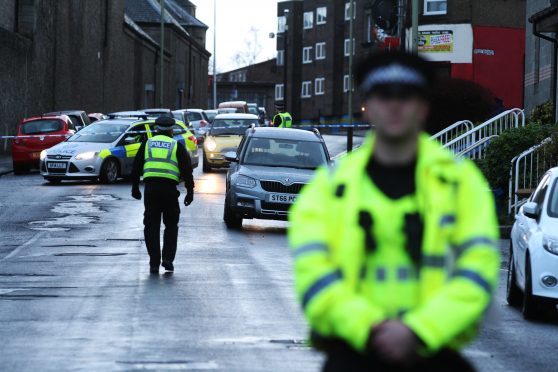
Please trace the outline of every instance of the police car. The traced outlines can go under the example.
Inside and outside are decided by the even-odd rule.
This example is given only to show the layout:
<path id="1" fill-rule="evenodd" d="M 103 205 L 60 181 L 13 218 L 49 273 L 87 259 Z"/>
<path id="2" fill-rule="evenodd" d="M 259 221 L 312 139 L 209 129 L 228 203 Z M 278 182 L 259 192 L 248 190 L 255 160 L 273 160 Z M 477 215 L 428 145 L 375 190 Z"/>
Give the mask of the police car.
<path id="1" fill-rule="evenodd" d="M 63 180 L 99 180 L 104 183 L 115 183 L 119 178 L 129 176 L 132 171 L 134 159 L 142 142 L 155 135 L 155 119 L 137 118 L 128 118 L 110 119 L 96 122 L 83 129 L 65 141 L 40 153 L 40 167 L 42 176 L 51 183 L 58 183 Z M 174 128 L 174 138 L 185 146 L 191 158 L 193 168 L 198 166 L 199 158 L 196 138 L 182 121 L 176 121 Z"/>

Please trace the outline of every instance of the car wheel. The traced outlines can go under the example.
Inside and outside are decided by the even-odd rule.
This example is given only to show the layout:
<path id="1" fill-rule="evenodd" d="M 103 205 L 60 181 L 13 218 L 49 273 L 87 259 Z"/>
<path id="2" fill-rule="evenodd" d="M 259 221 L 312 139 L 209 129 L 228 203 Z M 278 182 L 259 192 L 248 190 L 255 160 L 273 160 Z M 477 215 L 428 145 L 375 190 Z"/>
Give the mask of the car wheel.
<path id="1" fill-rule="evenodd" d="M 527 255 L 525 266 L 525 281 L 523 295 L 522 314 L 525 319 L 535 319 L 539 316 L 540 310 L 540 305 L 538 300 L 532 293 L 532 281 L 531 266 L 530 262 L 529 255 Z"/>
<path id="2" fill-rule="evenodd" d="M 46 177 L 45 179 L 51 184 L 56 184 L 54 185 L 60 184 L 62 180 L 57 178 Z"/>
<path id="3" fill-rule="evenodd" d="M 100 177 L 100 182 L 109 184 L 118 181 L 120 171 L 118 162 L 114 159 L 108 158 L 103 164 L 101 168 Z"/>
<path id="4" fill-rule="evenodd" d="M 202 169 L 204 173 L 206 173 L 211 172 L 212 169 L 207 159 L 205 152 L 203 154 L 203 164 Z"/>
<path id="5" fill-rule="evenodd" d="M 518 306 L 520 303 L 521 305 L 522 295 L 521 291 L 517 285 L 515 268 L 512 243 L 510 241 L 510 246 L 508 267 L 507 282 L 506 293 L 506 297 L 507 303 L 511 306 Z"/>
<path id="6" fill-rule="evenodd" d="M 238 229 L 242 228 L 243 218 L 239 216 L 231 209 L 228 197 L 225 200 L 224 206 L 224 210 L 223 219 L 228 229 Z"/>
<path id="7" fill-rule="evenodd" d="M 13 169 L 14 175 L 21 175 L 25 173 L 29 172 L 30 168 L 26 166 L 15 163 L 13 163 Z"/>

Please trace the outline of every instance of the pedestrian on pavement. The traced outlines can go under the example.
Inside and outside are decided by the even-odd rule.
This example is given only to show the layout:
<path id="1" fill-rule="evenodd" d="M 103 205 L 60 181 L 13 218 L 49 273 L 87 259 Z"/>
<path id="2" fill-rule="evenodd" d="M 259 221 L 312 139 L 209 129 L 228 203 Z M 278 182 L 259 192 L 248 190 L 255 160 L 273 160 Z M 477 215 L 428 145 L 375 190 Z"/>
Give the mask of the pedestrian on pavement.
<path id="1" fill-rule="evenodd" d="M 376 127 L 361 147 L 337 163 L 336 167 L 318 170 L 313 181 L 302 192 L 290 215 L 289 241 L 294 253 L 296 290 L 312 330 L 312 343 L 328 355 L 323 371 L 473 371 L 473 367 L 457 351 L 474 337 L 476 329 L 490 303 L 497 281 L 500 263 L 497 243 L 499 238 L 494 203 L 488 184 L 472 161 L 458 159 L 422 132 L 430 108 L 429 93 L 433 78 L 429 65 L 421 57 L 400 52 L 384 52 L 362 61 L 357 65 L 355 76 L 364 100 L 364 117 Z"/>
<path id="2" fill-rule="evenodd" d="M 132 196 L 139 201 L 142 196 L 139 188 L 140 176 L 143 175 L 145 190 L 144 235 L 148 253 L 150 257 L 150 272 L 158 275 L 161 262 L 160 233 L 161 215 L 165 226 L 162 255 L 162 265 L 169 273 L 174 271 L 173 263 L 177 248 L 178 225 L 180 212 L 179 200 L 180 192 L 177 188 L 180 180 L 184 180 L 187 193 L 184 200 L 184 206 L 192 204 L 194 193 L 193 171 L 189 154 L 183 144 L 173 139 L 173 127 L 176 123 L 172 117 L 162 116 L 155 120 L 155 130 L 159 133 L 141 145 L 135 158 L 132 174 Z"/>
<path id="3" fill-rule="evenodd" d="M 280 128 L 291 128 L 293 120 L 291 114 L 285 110 L 285 105 L 283 101 L 279 101 L 275 103 L 276 114 L 273 118 L 272 122 L 272 126 Z"/>

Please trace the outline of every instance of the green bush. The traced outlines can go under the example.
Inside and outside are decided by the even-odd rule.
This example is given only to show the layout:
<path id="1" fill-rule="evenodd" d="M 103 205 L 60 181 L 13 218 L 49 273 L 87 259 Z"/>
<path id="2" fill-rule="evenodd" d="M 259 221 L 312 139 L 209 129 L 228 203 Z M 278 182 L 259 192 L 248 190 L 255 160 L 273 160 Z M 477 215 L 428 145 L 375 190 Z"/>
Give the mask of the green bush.
<path id="1" fill-rule="evenodd" d="M 486 152 L 486 157 L 482 160 L 478 161 L 478 164 L 490 184 L 492 189 L 503 191 L 507 196 L 511 161 L 514 157 L 533 146 L 540 143 L 554 132 L 558 132 L 558 127 L 554 125 L 546 125 L 534 123 L 515 129 L 511 129 L 502 133 L 499 137 L 492 141 Z"/>
<path id="2" fill-rule="evenodd" d="M 533 109 L 529 118 L 530 121 L 544 124 L 548 124 L 552 123 L 553 119 L 553 111 L 554 107 L 551 101 L 548 101 L 543 104 L 537 106 Z"/>

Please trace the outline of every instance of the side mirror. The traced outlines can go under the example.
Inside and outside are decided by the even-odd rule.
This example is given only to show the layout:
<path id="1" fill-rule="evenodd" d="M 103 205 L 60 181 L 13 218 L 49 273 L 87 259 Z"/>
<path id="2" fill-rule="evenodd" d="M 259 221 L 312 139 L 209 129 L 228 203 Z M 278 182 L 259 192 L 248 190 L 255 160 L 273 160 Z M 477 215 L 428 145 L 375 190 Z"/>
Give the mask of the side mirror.
<path id="1" fill-rule="evenodd" d="M 523 207 L 523 213 L 526 217 L 537 220 L 539 216 L 538 206 L 537 203 L 533 202 L 527 202 Z"/>
<path id="2" fill-rule="evenodd" d="M 231 162 L 238 162 L 237 154 L 234 152 L 226 152 L 224 156 L 225 160 Z"/>

